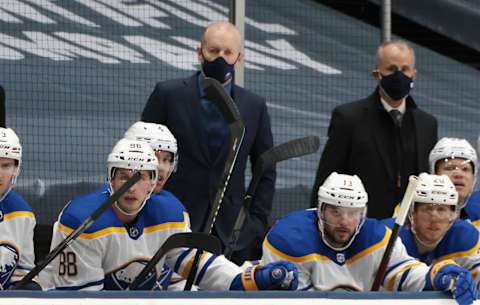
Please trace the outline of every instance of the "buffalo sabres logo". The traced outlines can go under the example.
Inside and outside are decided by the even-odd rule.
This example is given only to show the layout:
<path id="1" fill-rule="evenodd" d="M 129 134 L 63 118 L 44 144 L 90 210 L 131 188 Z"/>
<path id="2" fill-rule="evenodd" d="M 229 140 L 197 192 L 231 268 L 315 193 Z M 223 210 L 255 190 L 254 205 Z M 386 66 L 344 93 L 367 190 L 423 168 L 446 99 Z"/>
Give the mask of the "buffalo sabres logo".
<path id="1" fill-rule="evenodd" d="M 4 219 L 4 214 L 2 210 L 0 208 L 0 221 L 1 223 Z"/>
<path id="2" fill-rule="evenodd" d="M 345 262 L 345 255 L 342 253 L 338 253 L 337 252 L 336 257 L 337 262 L 341 263 L 341 264 Z"/>
<path id="3" fill-rule="evenodd" d="M 128 231 L 129 232 L 129 236 L 132 238 L 136 238 L 139 234 L 139 230 L 135 227 L 130 227 Z"/>
<path id="4" fill-rule="evenodd" d="M 0 246 L 0 286 L 4 288 L 8 286 L 9 281 L 17 265 L 19 257 L 19 254 L 16 248 L 15 248 L 10 245 L 2 243 Z"/>
<path id="5" fill-rule="evenodd" d="M 125 290 L 135 279 L 140 273 L 143 269 L 147 263 L 147 261 L 140 260 L 142 261 L 133 261 L 126 264 L 110 273 L 105 276 L 104 286 L 106 290 Z M 152 290 L 156 285 L 157 280 L 157 276 L 156 269 L 152 269 L 139 285 L 138 290 Z"/>

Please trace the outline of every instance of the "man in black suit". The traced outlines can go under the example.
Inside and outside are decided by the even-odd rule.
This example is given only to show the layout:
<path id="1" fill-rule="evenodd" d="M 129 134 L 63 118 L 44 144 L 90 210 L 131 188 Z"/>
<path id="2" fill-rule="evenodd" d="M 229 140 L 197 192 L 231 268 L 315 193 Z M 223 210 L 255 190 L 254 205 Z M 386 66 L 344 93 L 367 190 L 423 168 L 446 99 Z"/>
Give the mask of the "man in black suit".
<path id="1" fill-rule="evenodd" d="M 226 91 L 232 96 L 246 127 L 246 133 L 215 224 L 214 232 L 225 245 L 231 232 L 236 217 L 242 204 L 245 191 L 245 172 L 248 156 L 253 165 L 262 153 L 273 146 L 273 142 L 269 116 L 266 105 L 265 99 L 233 84 L 232 79 L 234 68 L 243 58 L 240 32 L 229 22 L 218 22 L 208 26 L 203 35 L 200 46 L 197 50 L 198 59 L 202 67 L 201 71 L 187 78 L 169 80 L 157 84 L 142 113 L 142 121 L 164 124 L 171 130 L 178 142 L 179 159 L 178 168 L 166 184 L 165 189 L 174 193 L 186 207 L 191 216 L 192 231 L 200 231 L 206 220 L 219 185 L 229 148 L 229 130 L 227 124 L 216 106 L 208 100 L 200 85 L 201 80 L 206 76 L 215 78 L 223 84 Z M 240 263 L 247 259 L 255 259 L 261 256 L 261 243 L 266 232 L 272 204 L 276 174 L 274 169 L 265 172 L 258 186 L 253 203 L 249 211 L 232 258 L 233 262 Z"/>
<path id="2" fill-rule="evenodd" d="M 395 205 L 400 202 L 407 185 L 409 175 L 429 171 L 428 154 L 437 141 L 437 121 L 433 116 L 419 109 L 409 93 L 416 75 L 414 50 L 406 42 L 397 40 L 384 43 L 377 49 L 377 65 L 371 75 L 379 82 L 376 90 L 367 98 L 336 107 L 333 111 L 328 133 L 328 139 L 320 160 L 313 189 L 311 202 L 312 206 L 317 206 L 317 198 L 316 191 L 330 173 L 334 171 L 346 174 L 357 174 L 362 180 L 369 195 L 369 205 L 368 216 L 380 219 L 392 216 Z"/>

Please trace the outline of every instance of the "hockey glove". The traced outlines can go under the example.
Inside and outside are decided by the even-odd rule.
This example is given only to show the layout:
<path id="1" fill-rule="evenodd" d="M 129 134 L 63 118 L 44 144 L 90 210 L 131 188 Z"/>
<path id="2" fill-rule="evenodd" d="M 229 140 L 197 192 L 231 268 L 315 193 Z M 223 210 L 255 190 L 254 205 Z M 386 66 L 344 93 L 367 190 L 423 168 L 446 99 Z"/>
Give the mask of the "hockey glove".
<path id="1" fill-rule="evenodd" d="M 247 268 L 247 270 L 237 275 L 230 286 L 230 290 L 296 290 L 298 286 L 298 270 L 294 264 L 286 261 L 278 261 L 280 262 L 271 263 L 264 266 L 258 265 Z"/>
<path id="2" fill-rule="evenodd" d="M 476 298 L 477 293 L 476 284 L 469 271 L 459 266 L 452 261 L 454 260 L 445 260 L 433 265 L 427 275 L 427 282 L 426 287 L 430 287 L 436 290 L 446 291 L 450 291 L 459 305 L 468 305 L 473 303 Z"/>

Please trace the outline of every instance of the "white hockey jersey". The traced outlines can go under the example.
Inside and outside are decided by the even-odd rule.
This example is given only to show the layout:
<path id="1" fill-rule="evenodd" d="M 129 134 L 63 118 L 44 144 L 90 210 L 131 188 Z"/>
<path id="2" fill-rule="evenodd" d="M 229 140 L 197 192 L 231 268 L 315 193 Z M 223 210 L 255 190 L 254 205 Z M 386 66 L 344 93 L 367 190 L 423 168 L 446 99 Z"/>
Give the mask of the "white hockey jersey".
<path id="1" fill-rule="evenodd" d="M 336 251 L 327 246 L 321 238 L 317 223 L 318 219 L 316 209 L 292 212 L 280 220 L 274 225 L 264 241 L 262 263 L 268 263 L 280 260 L 287 260 L 295 263 L 299 271 L 299 290 L 314 290 L 329 291 L 336 290 L 369 291 L 372 285 L 390 236 L 392 232 L 378 221 L 371 219 L 366 219 L 362 227 L 351 245 L 343 251 Z M 382 285 L 385 290 L 396 290 L 421 291 L 425 288 L 426 275 L 429 271 L 429 267 L 408 255 L 403 244 L 397 239 Z"/>
<path id="2" fill-rule="evenodd" d="M 183 206 L 172 194 L 166 191 L 162 191 L 148 200 L 138 215 L 135 223 L 128 225 L 122 224 L 111 207 L 99 219 L 72 243 L 53 261 L 47 271 L 41 274 L 43 284 L 61 290 L 121 290 L 126 288 L 135 278 L 169 236 L 176 233 L 190 231 L 188 215 Z M 109 192 L 104 189 L 73 200 L 67 204 L 55 224 L 52 242 L 52 248 L 62 241 L 66 236 L 74 230 L 96 209 L 108 198 Z M 240 268 L 223 257 L 204 253 L 201 258 L 194 284 L 205 290 L 228 290 L 233 279 L 241 272 Z M 186 278 L 189 273 L 195 252 L 187 249 L 173 249 L 157 265 L 155 270 L 148 276 L 139 288 L 145 290 L 154 289 L 161 271 L 164 262 L 174 271 Z"/>
<path id="3" fill-rule="evenodd" d="M 34 228 L 36 223 L 34 214 L 28 203 L 19 195 L 12 189 L 0 203 L 0 289 L 7 289 L 9 285 L 19 280 L 33 268 L 34 264 L 34 255 L 33 238 Z"/>

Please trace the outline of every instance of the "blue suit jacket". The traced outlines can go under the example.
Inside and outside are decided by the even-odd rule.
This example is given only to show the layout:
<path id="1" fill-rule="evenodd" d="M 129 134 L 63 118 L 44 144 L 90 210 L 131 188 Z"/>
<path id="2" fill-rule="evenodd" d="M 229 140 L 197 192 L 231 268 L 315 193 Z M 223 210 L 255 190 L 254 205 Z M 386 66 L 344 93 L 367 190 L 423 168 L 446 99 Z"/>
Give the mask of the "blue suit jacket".
<path id="1" fill-rule="evenodd" d="M 202 230 L 202 226 L 206 219 L 218 188 L 229 149 L 229 145 L 225 145 L 215 159 L 210 156 L 205 128 L 202 124 L 200 99 L 197 74 L 187 78 L 170 80 L 158 83 L 150 97 L 142 113 L 142 121 L 165 124 L 177 139 L 179 151 L 179 162 L 177 170 L 170 178 L 164 188 L 175 194 L 186 207 L 191 217 L 192 231 Z M 239 153 L 218 215 L 215 224 L 215 230 L 222 241 L 226 244 L 236 217 L 242 204 L 245 191 L 245 170 L 249 155 L 252 166 L 261 154 L 273 146 L 273 142 L 269 116 L 267 110 L 265 99 L 237 86 L 233 86 L 232 91 L 233 98 L 246 127 L 246 133 Z M 261 242 L 266 231 L 273 198 L 276 173 L 274 169 L 265 172 L 257 188 L 254 201 L 250 209 L 237 245 L 236 249 L 244 249 L 256 242 Z"/>

